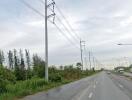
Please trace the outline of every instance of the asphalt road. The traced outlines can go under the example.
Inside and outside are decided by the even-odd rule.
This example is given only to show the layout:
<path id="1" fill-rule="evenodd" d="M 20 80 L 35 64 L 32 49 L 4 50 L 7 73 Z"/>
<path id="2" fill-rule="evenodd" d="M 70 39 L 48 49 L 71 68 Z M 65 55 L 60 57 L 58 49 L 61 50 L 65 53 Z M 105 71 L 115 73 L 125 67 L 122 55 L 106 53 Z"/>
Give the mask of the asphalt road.
<path id="1" fill-rule="evenodd" d="M 83 79 L 66 85 L 50 90 L 47 92 L 41 92 L 34 95 L 28 96 L 22 99 L 23 100 L 132 100 L 132 81 L 127 79 L 127 78 L 120 76 L 112 74 L 108 75 L 106 72 L 102 72 L 98 74 L 90 77 L 86 78 Z"/>

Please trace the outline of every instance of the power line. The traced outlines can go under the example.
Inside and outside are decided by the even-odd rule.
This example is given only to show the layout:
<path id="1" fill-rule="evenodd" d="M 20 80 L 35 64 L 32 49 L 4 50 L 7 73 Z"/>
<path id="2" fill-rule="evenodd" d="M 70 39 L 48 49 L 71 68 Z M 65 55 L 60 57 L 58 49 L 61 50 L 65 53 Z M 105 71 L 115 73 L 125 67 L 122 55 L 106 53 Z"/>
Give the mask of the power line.
<path id="1" fill-rule="evenodd" d="M 39 0 L 41 3 L 45 5 L 45 2 L 43 0 Z M 48 10 L 49 8 L 52 12 L 54 10 L 49 7 Z M 54 3 L 55 4 L 54 0 L 52 0 Z"/>
<path id="2" fill-rule="evenodd" d="M 25 1 L 24 0 L 20 0 L 20 2 L 21 2 L 27 7 L 32 10 L 39 15 L 44 18 L 45 18 L 45 15 L 44 15 L 33 7 Z M 50 23 L 54 23 L 52 21 L 48 20 Z"/>
<path id="3" fill-rule="evenodd" d="M 42 17 L 46 17 L 45 16 L 33 7 L 25 1 L 24 0 L 20 0 L 20 2 L 21 2 L 27 6 L 29 8 L 35 12 Z"/>
<path id="4" fill-rule="evenodd" d="M 57 20 L 61 23 L 65 30 L 69 33 L 71 33 L 67 27 L 65 25 L 60 19 L 60 18 L 56 16 Z M 71 34 L 68 34 L 72 36 L 72 39 L 73 37 L 75 41 L 79 41 Z"/>
<path id="5" fill-rule="evenodd" d="M 26 5 L 24 6 L 26 6 L 35 12 L 42 17 L 45 18 L 45 16 L 33 7 L 25 1 L 24 0 L 20 1 L 24 4 Z M 60 32 L 70 43 L 74 44 L 74 46 L 76 46 L 78 48 L 70 39 L 66 34 L 65 36 L 65 33 L 55 24 L 54 24 L 56 27 Z M 49 19 L 48 21 L 50 21 L 52 23 Z M 44 3 L 43 0 L 42 2 Z"/>
<path id="6" fill-rule="evenodd" d="M 76 38 L 80 39 L 80 38 L 76 32 L 74 30 L 67 19 L 66 18 L 56 3 L 55 5 L 58 11 L 61 15 L 71 30 L 74 34 L 75 34 Z"/>
<path id="7" fill-rule="evenodd" d="M 74 41 L 71 41 L 69 37 L 64 33 L 65 32 L 61 30 L 58 25 L 54 23 L 55 26 L 62 35 L 71 43 L 75 45 L 73 46 L 76 46 L 78 49 L 78 45 L 77 47 L 73 42 Z"/>
<path id="8" fill-rule="evenodd" d="M 64 15 L 56 3 L 55 2 L 55 6 L 60 14 L 63 18 L 69 27 L 72 32 L 70 32 L 68 28 L 63 24 L 61 20 L 60 23 L 61 21 L 61 25 L 62 23 L 63 25 L 68 32 L 71 33 L 71 36 L 76 40 L 80 39 L 80 38 L 77 33 L 76 33 L 72 27 L 69 22 Z M 44 1 L 40 0 L 39 1 L 44 4 Z M 72 34 L 72 33 L 76 34 L 75 35 L 75 36 Z M 57 19 L 59 19 L 58 17 Z M 76 39 L 75 37 L 76 35 Z M 50 8 L 50 10 L 51 10 L 51 9 Z"/>
<path id="9" fill-rule="evenodd" d="M 62 21 L 57 15 L 56 18 L 60 23 L 61 23 L 64 28 L 72 38 L 74 38 L 75 41 L 79 41 L 77 40 L 81 38 L 76 38 L 72 33 Z M 65 17 L 56 4 L 55 4 L 57 9 L 65 21 L 70 28 L 70 25 L 68 21 L 67 21 Z M 40 0 L 39 1 L 44 4 L 44 1 Z M 51 9 L 50 8 L 50 10 L 51 10 Z M 72 28 L 71 27 L 71 29 L 72 29 Z"/>

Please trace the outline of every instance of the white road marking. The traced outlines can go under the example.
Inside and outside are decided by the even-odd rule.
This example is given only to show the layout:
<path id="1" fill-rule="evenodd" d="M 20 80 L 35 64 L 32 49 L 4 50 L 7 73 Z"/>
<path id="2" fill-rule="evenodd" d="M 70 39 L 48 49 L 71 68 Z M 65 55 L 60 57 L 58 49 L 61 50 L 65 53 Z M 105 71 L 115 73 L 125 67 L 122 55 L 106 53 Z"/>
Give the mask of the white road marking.
<path id="1" fill-rule="evenodd" d="M 89 90 L 90 86 L 84 90 L 79 97 L 78 100 L 82 100 L 80 99 L 85 95 L 88 90 Z"/>
<path id="2" fill-rule="evenodd" d="M 92 98 L 93 94 L 92 91 L 89 95 L 89 98 Z"/>
<path id="3" fill-rule="evenodd" d="M 74 100 L 82 100 L 83 97 L 86 93 L 87 95 L 88 90 L 92 87 L 92 83 L 94 82 L 90 82 L 89 86 L 83 91 L 82 90 L 81 95 L 79 92 L 80 95 L 73 98 L 71 99 Z M 93 94 L 94 93 L 90 93 L 89 96 L 89 98 L 92 98 Z M 95 85 L 95 87 L 96 87 L 96 86 Z"/>
<path id="4" fill-rule="evenodd" d="M 96 86 L 96 85 L 94 85 L 93 87 L 95 90 Z"/>
<path id="5" fill-rule="evenodd" d="M 123 88 L 123 85 L 119 84 L 119 87 L 122 88 Z"/>
<path id="6" fill-rule="evenodd" d="M 96 84 L 98 84 L 98 81 L 96 81 Z"/>

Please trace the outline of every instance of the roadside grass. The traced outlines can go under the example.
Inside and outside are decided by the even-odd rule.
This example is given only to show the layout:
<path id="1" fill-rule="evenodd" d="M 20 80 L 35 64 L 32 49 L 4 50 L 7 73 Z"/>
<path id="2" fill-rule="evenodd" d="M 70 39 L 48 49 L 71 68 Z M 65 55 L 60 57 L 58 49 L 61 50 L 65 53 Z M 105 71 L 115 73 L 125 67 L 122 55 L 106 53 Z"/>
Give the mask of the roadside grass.
<path id="1" fill-rule="evenodd" d="M 16 100 L 25 96 L 37 93 L 37 92 L 46 91 L 52 88 L 54 88 L 62 85 L 65 84 L 78 80 L 85 77 L 90 76 L 98 72 L 93 72 L 95 73 L 89 73 L 89 75 L 85 75 L 85 74 L 81 77 L 77 79 L 71 79 L 69 80 L 63 79 L 59 81 L 55 82 L 49 82 L 45 81 L 45 79 L 38 78 L 34 78 L 29 80 L 24 81 L 20 81 L 14 84 L 8 84 L 6 87 L 6 92 L 5 92 L 1 94 L 0 95 L 0 100 Z"/>
<path id="2" fill-rule="evenodd" d="M 14 97 L 21 97 L 31 94 L 36 91 L 40 88 L 41 88 L 46 85 L 48 85 L 48 81 L 47 83 L 44 79 L 35 78 L 37 79 L 33 79 L 24 81 L 17 82 L 16 84 L 8 84 L 6 87 L 6 92 L 2 93 L 0 96 L 0 100 L 14 100 Z"/>
<path id="3" fill-rule="evenodd" d="M 38 92 L 45 91 L 50 90 L 48 89 L 54 88 L 61 85 L 71 82 L 70 80 L 64 80 L 61 82 L 47 82 L 43 79 L 41 79 L 35 78 L 37 79 L 33 79 L 24 81 L 17 82 L 16 84 L 10 84 L 6 86 L 6 92 L 1 94 L 0 95 L 0 100 L 18 100 L 16 99 L 21 98 L 25 96 L 33 94 Z"/>

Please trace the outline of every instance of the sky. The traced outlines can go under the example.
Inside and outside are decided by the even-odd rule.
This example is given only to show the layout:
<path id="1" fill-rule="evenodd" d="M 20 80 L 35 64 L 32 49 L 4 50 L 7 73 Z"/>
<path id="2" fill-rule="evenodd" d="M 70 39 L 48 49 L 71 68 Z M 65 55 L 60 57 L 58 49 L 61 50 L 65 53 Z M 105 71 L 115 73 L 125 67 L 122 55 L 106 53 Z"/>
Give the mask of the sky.
<path id="1" fill-rule="evenodd" d="M 127 60 L 130 64 L 132 57 L 132 46 L 118 46 L 117 43 L 132 43 L 132 4 L 132 0 L 55 0 L 56 3 L 61 10 L 66 19 L 70 24 L 75 32 L 69 33 L 63 29 L 61 22 L 60 24 L 56 17 L 55 22 L 64 32 L 68 37 L 71 41 L 67 40 L 67 38 L 59 32 L 55 26 L 52 23 L 48 22 L 49 49 L 49 64 L 51 65 L 72 64 L 80 61 L 80 57 L 79 40 L 77 36 L 86 42 L 86 50 L 83 55 L 88 62 L 88 52 L 91 51 L 95 58 L 108 68 L 112 67 L 114 65 Z M 21 2 L 23 0 L 1 0 L 0 5 L 0 49 L 4 50 L 5 52 L 11 49 L 29 49 L 32 54 L 35 53 L 39 54 L 40 56 L 44 58 L 45 41 L 44 28 L 44 18 L 26 6 Z M 44 15 L 44 6 L 41 0 L 24 0 L 34 8 Z M 68 28 L 70 30 L 65 21 L 56 8 L 55 7 L 55 12 L 57 17 L 59 17 L 62 21 Z M 52 0 L 48 0 L 49 3 Z M 88 65 L 84 67 L 89 67 Z M 47 12 L 50 14 L 50 11 Z"/>

